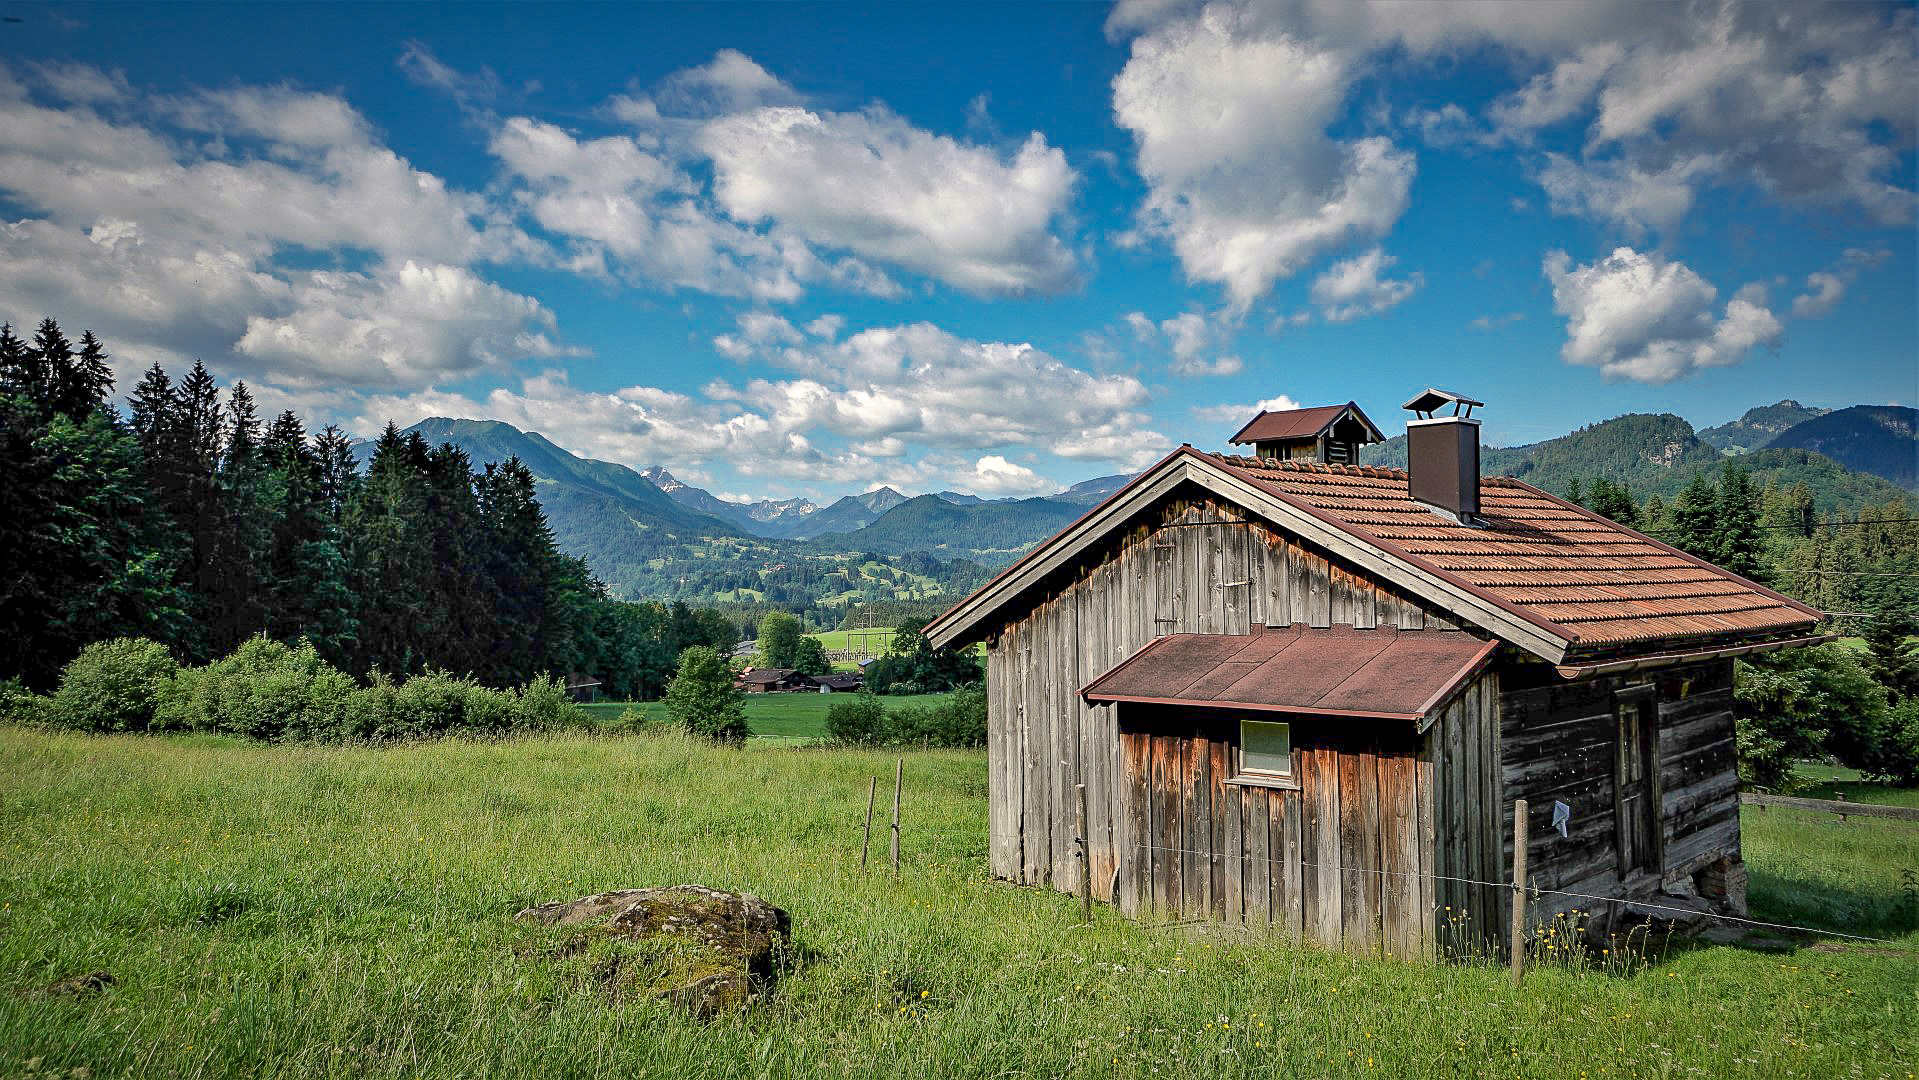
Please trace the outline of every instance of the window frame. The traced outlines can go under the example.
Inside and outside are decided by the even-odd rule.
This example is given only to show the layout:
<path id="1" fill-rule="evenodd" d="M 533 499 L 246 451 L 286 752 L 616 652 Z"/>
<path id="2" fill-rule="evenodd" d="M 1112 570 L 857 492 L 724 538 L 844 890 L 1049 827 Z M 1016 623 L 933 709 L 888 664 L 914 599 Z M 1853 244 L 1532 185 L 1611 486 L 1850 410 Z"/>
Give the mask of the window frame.
<path id="1" fill-rule="evenodd" d="M 1292 733 L 1293 723 L 1290 719 L 1284 720 L 1261 717 L 1243 716 L 1236 719 L 1236 735 L 1234 751 L 1234 775 L 1223 782 L 1233 785 L 1293 790 L 1299 789 L 1296 745 Z M 1288 764 L 1285 772 L 1249 767 L 1246 760 L 1246 726 L 1250 723 L 1275 725 L 1285 728 L 1288 748 Z"/>

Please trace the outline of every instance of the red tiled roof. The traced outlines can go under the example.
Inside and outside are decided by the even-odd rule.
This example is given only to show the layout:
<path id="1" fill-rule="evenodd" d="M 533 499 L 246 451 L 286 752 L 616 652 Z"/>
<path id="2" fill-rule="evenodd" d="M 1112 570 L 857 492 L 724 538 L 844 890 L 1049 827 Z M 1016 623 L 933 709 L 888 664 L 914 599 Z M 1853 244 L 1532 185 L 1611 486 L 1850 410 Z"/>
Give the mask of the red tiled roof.
<path id="1" fill-rule="evenodd" d="M 1207 455 L 1216 464 L 1386 550 L 1398 552 L 1443 573 L 1583 650 L 1680 638 L 1755 635 L 1808 629 L 1821 615 L 1813 609 L 1508 477 L 1484 477 L 1480 486 L 1482 527 L 1466 526 L 1432 512 L 1409 498 L 1406 471 L 1370 466 L 1346 466 Z"/>
<path id="2" fill-rule="evenodd" d="M 1243 708 L 1277 712 L 1420 719 L 1445 702 L 1498 649 L 1498 643 L 1463 634 L 1401 633 L 1395 629 L 1357 630 L 1345 626 L 1317 630 L 1297 625 L 1244 635 L 1177 634 L 1157 639 L 1082 690 L 1087 701 L 1125 701 Z"/>
<path id="3" fill-rule="evenodd" d="M 1333 424 L 1343 412 L 1350 409 L 1358 413 L 1356 403 L 1350 403 L 1281 411 L 1262 411 L 1229 440 L 1232 444 L 1239 444 L 1317 436 Z M 1362 422 L 1372 426 L 1360 412 Z"/>

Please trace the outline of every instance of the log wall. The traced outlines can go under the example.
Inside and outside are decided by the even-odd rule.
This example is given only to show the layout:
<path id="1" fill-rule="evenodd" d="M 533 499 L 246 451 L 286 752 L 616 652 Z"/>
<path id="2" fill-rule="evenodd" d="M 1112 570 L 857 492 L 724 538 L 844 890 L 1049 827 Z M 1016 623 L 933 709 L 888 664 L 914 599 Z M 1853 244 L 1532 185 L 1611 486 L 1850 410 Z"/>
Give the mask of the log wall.
<path id="1" fill-rule="evenodd" d="M 1647 897 L 1722 858 L 1740 859 L 1732 686 L 1733 662 L 1725 658 L 1661 670 L 1566 681 L 1535 664 L 1509 666 L 1501 700 L 1502 771 L 1507 800 L 1529 799 L 1528 861 L 1531 880 L 1539 887 L 1607 896 Z M 1619 696 L 1649 690 L 1655 695 L 1655 786 L 1661 868 L 1657 874 L 1622 874 L 1615 800 Z M 1584 899 L 1543 896 L 1533 910 L 1541 917 L 1594 904 Z M 1565 838 L 1551 826 L 1552 802 L 1565 801 L 1572 810 Z M 1504 857 L 1511 859 L 1510 821 L 1503 824 Z"/>

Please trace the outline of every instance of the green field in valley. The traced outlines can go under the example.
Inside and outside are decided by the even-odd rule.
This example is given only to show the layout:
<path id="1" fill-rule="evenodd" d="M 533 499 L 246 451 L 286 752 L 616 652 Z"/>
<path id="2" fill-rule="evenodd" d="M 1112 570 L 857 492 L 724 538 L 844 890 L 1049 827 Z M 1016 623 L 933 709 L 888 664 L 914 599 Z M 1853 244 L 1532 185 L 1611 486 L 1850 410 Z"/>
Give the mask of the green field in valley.
<path id="1" fill-rule="evenodd" d="M 1900 877 L 1919 863 L 1919 830 L 1896 823 L 1822 821 L 1748 809 L 1744 819 L 1756 918 L 1802 920 L 1891 943 L 1811 945 L 1783 954 L 1722 947 L 1680 947 L 1627 974 L 1544 967 L 1516 991 L 1498 964 L 1408 962 L 1349 956 L 1213 927 L 1128 921 L 1102 906 L 1084 926 L 1074 897 L 993 881 L 986 868 L 986 759 L 976 750 L 906 754 L 902 874 L 858 871 L 858 823 L 871 776 L 890 776 L 897 754 L 752 742 L 736 750 L 663 734 L 349 747 L 261 745 L 204 737 L 78 736 L 0 727 L 0 1062 L 0 1076 L 177 1076 L 1264 1077 L 1910 1077 L 1919 1058 L 1919 934 Z M 615 888 L 690 882 L 751 891 L 792 911 L 796 954 L 770 998 L 741 1014 L 703 1022 L 646 999 L 614 999 L 593 966 L 567 958 L 554 933 L 512 921 L 520 907 Z M 91 971 L 111 974 L 112 985 L 93 996 L 51 996 L 49 985 Z"/>
<path id="2" fill-rule="evenodd" d="M 825 738 L 825 715 L 834 702 L 845 700 L 843 695 L 795 692 L 768 694 L 747 694 L 744 699 L 749 729 L 754 737 L 813 740 Z M 624 703 L 602 702 L 583 707 L 594 721 L 603 725 L 614 721 L 629 708 L 643 710 L 650 724 L 666 724 L 667 718 L 664 702 Z M 941 700 L 945 694 L 887 696 L 881 699 L 889 709 L 930 704 Z"/>

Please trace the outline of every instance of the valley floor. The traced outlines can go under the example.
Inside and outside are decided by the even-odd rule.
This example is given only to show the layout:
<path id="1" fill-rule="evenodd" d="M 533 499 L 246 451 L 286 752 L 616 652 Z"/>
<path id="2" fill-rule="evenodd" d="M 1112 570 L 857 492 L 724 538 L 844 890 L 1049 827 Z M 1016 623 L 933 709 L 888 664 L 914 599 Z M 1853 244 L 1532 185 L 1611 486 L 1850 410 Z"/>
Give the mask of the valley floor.
<path id="1" fill-rule="evenodd" d="M 1101 907 L 1084 927 L 1074 898 L 995 882 L 987 876 L 984 754 L 940 750 L 906 755 L 903 874 L 893 881 L 877 829 L 874 870 L 860 873 L 858 825 L 870 776 L 890 777 L 896 755 L 754 743 L 734 751 L 666 735 L 419 744 L 380 749 L 244 745 L 210 738 L 90 737 L 0 729 L 0 1068 L 0 1076 L 1054 1076 L 1854 1076 L 1910 1078 L 1919 1059 L 1919 935 L 1900 874 L 1919 865 L 1919 828 L 1748 810 L 1745 823 L 1756 916 L 1817 923 L 1896 942 L 1766 953 L 1714 946 L 1677 950 L 1628 975 L 1543 968 L 1514 991 L 1502 966 L 1417 964 L 1343 956 L 1272 941 L 1236 941 L 1218 928 L 1136 925 Z M 648 1002 L 613 1003 L 588 969 L 555 962 L 542 932 L 511 921 L 520 907 L 614 888 L 688 882 L 752 891 L 792 911 L 799 956 L 772 999 L 743 1016 L 702 1023 Z M 95 995 L 51 996 L 55 981 L 100 970 L 114 983 Z"/>

